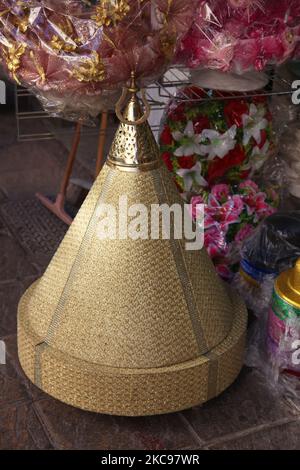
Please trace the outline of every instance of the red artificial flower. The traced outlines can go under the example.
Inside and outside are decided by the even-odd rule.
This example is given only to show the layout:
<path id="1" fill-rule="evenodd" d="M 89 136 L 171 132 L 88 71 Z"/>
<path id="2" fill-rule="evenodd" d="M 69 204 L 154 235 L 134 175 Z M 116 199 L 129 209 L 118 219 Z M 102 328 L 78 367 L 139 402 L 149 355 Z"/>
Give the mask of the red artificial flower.
<path id="1" fill-rule="evenodd" d="M 207 178 L 207 180 L 210 185 L 215 183 L 219 181 L 231 168 L 241 165 L 245 159 L 246 155 L 244 149 L 239 145 L 238 145 L 232 150 L 222 159 L 217 158 L 209 164 Z"/>
<path id="2" fill-rule="evenodd" d="M 169 171 L 173 171 L 173 165 L 171 157 L 171 153 L 169 152 L 165 152 L 163 153 L 162 153 L 161 157 L 164 162 L 166 166 Z"/>
<path id="3" fill-rule="evenodd" d="M 206 116 L 198 116 L 193 120 L 194 126 L 194 130 L 196 134 L 200 134 L 204 129 L 209 129 L 210 127 L 210 121 L 208 117 Z"/>
<path id="4" fill-rule="evenodd" d="M 179 166 L 184 169 L 188 169 L 192 168 L 195 164 L 196 163 L 196 159 L 195 156 L 182 156 L 184 157 L 179 157 L 177 160 Z"/>
<path id="5" fill-rule="evenodd" d="M 267 105 L 267 100 L 265 96 L 257 94 L 256 96 L 252 97 L 252 101 L 255 105 L 263 103 L 261 104 L 264 104 L 266 107 Z"/>
<path id="6" fill-rule="evenodd" d="M 168 113 L 168 117 L 173 121 L 177 122 L 180 121 L 184 121 L 186 120 L 185 109 L 185 103 L 181 103 L 173 109 Z"/>
<path id="7" fill-rule="evenodd" d="M 172 136 L 171 131 L 168 125 L 166 125 L 163 130 L 160 137 L 160 143 L 163 145 L 172 145 L 173 141 L 173 137 Z"/>
<path id="8" fill-rule="evenodd" d="M 241 172 L 240 172 L 239 176 L 240 180 L 244 180 L 248 178 L 251 172 L 250 168 L 249 170 L 245 170 Z"/>
<path id="9" fill-rule="evenodd" d="M 249 114 L 249 108 L 248 104 L 244 101 L 236 100 L 232 100 L 227 103 L 224 109 L 225 118 L 228 125 L 230 127 L 233 125 L 238 125 L 236 126 L 241 127 L 243 123 L 242 122 L 242 115 L 245 114 Z"/>
<path id="10" fill-rule="evenodd" d="M 261 131 L 261 141 L 259 145 L 258 143 L 258 147 L 261 149 L 265 144 L 267 139 L 267 133 L 265 129 L 264 129 L 262 130 Z"/>

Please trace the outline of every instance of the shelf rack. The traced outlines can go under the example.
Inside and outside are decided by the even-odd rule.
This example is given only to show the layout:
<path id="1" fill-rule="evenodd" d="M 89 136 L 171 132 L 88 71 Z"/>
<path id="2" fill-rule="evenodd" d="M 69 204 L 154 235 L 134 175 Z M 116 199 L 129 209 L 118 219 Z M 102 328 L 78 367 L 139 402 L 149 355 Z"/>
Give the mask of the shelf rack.
<path id="1" fill-rule="evenodd" d="M 293 93 L 292 80 L 283 76 L 272 69 L 268 69 L 269 82 L 265 89 L 260 91 L 243 93 L 223 94 L 221 92 L 215 93 L 210 90 L 203 90 L 204 96 L 200 98 L 192 89 L 187 96 L 184 92 L 184 87 L 191 85 L 191 75 L 188 69 L 181 67 L 173 67 L 159 80 L 155 82 L 147 88 L 146 93 L 147 97 L 152 109 L 150 120 L 150 124 L 154 133 L 157 134 L 160 126 L 160 121 L 167 103 L 172 99 L 178 102 L 194 102 L 214 100 L 237 99 L 250 98 L 256 96 L 287 96 Z M 71 133 L 74 132 L 74 124 L 71 124 L 61 119 L 53 117 L 43 110 L 39 102 L 30 91 L 24 88 L 17 86 L 15 95 L 16 99 L 16 114 L 18 138 L 19 141 L 50 140 L 57 137 L 57 134 Z M 97 127 L 84 126 L 83 135 L 100 135 Z M 33 102 L 32 109 L 24 109 L 23 102 L 25 99 Z M 38 130 L 36 125 L 37 121 L 42 129 Z M 27 130 L 23 129 L 26 122 Z M 181 93 L 177 93 L 180 88 Z"/>

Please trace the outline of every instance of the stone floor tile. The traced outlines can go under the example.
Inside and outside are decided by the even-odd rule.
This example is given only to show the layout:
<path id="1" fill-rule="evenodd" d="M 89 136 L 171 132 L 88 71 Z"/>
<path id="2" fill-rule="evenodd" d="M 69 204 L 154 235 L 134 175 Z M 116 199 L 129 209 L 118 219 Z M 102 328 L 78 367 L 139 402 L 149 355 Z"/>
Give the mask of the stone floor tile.
<path id="1" fill-rule="evenodd" d="M 122 449 L 178 449 L 189 446 L 196 447 L 200 444 L 178 414 L 153 417 L 137 418 L 115 417 L 86 412 L 66 405 L 54 399 L 37 401 L 35 405 L 39 417 L 48 431 L 52 444 L 58 449 Z"/>
<path id="2" fill-rule="evenodd" d="M 0 244 L 1 248 L 0 253 L 0 283 L 17 280 L 23 279 L 30 276 L 34 276 L 37 272 L 35 267 L 30 263 L 25 253 L 15 240 L 8 234 L 0 234 Z"/>
<path id="3" fill-rule="evenodd" d="M 67 153 L 65 148 L 58 142 L 54 140 L 45 142 L 25 142 L 17 143 L 0 150 L 0 186 L 8 195 L 10 199 L 17 199 L 21 197 L 29 197 L 39 191 L 48 194 L 54 194 L 57 192 L 62 175 L 62 171 Z"/>
<path id="4" fill-rule="evenodd" d="M 11 334 L 15 334 L 17 330 L 17 311 L 18 303 L 22 294 L 23 289 L 21 283 L 17 281 L 13 281 L 15 282 L 0 284 L 0 336 L 6 336 Z"/>
<path id="5" fill-rule="evenodd" d="M 221 442 L 208 447 L 211 449 L 226 450 L 299 450 L 300 444 L 300 421 L 283 424 L 269 428 L 264 429 L 256 432 L 221 443 Z"/>
<path id="6" fill-rule="evenodd" d="M 244 368 L 237 380 L 233 385 L 217 398 L 200 407 L 196 407 L 183 413 L 201 439 L 206 442 L 219 437 L 242 431 L 264 424 L 275 422 L 283 418 L 294 416 L 289 407 L 272 394 L 269 388 L 262 377 L 258 375 L 255 370 Z"/>
<path id="7" fill-rule="evenodd" d="M 0 407 L 6 406 L 9 403 L 13 403 L 19 401 L 29 400 L 29 396 L 25 386 L 21 379 L 21 378 L 14 366 L 13 361 L 8 353 L 6 355 L 6 364 L 0 364 Z M 8 351 L 8 345 L 5 338 L 3 341 L 5 342 Z M 2 411 L 1 409 L 0 414 L 1 416 Z"/>
<path id="8" fill-rule="evenodd" d="M 33 407 L 32 403 L 16 403 L 0 408 L 1 417 L 0 422 L 0 449 L 2 450 L 6 449 L 21 450 L 27 450 L 50 449 L 51 446 L 42 426 L 37 417 Z"/>

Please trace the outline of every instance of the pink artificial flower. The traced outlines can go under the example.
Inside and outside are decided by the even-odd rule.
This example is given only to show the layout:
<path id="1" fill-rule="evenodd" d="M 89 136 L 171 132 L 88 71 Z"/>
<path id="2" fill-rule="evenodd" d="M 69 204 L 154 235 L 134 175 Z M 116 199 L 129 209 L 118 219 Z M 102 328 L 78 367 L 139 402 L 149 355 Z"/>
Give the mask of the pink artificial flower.
<path id="1" fill-rule="evenodd" d="M 214 196 L 217 200 L 217 201 L 221 202 L 228 199 L 228 197 L 230 193 L 230 189 L 228 185 L 226 184 L 218 184 L 214 186 L 213 187 L 211 191 L 212 196 Z"/>
<path id="2" fill-rule="evenodd" d="M 216 270 L 218 274 L 222 279 L 226 281 L 230 281 L 232 279 L 233 275 L 233 274 L 228 267 L 224 264 L 217 264 L 216 266 Z"/>
<path id="3" fill-rule="evenodd" d="M 276 209 L 268 204 L 265 200 L 267 196 L 265 193 L 258 193 L 257 197 L 256 198 L 256 212 L 260 220 L 261 219 L 267 217 L 271 215 L 275 212 L 276 212 Z"/>
<path id="4" fill-rule="evenodd" d="M 257 70 L 261 70 L 265 67 L 265 62 L 262 57 L 260 53 L 260 41 L 252 39 L 241 39 L 236 46 L 234 52 L 233 67 L 237 72 L 244 72 L 256 68 Z"/>
<path id="5" fill-rule="evenodd" d="M 204 204 L 205 204 L 205 202 L 202 196 L 198 195 L 191 198 L 190 204 L 189 207 L 190 213 L 193 219 L 196 219 L 198 215 L 197 205 Z"/>
<path id="6" fill-rule="evenodd" d="M 208 204 L 205 209 L 205 229 L 213 226 L 217 226 L 219 230 L 226 233 L 229 225 L 241 222 L 240 221 L 239 217 L 244 208 L 243 200 L 240 195 L 236 195 L 230 196 L 224 204 L 220 204 L 214 196 L 210 194 Z"/>
<path id="7" fill-rule="evenodd" d="M 245 180 L 239 184 L 239 189 L 249 190 L 249 192 L 254 193 L 252 192 L 257 193 L 259 192 L 259 188 L 255 182 L 251 180 Z"/>
<path id="8" fill-rule="evenodd" d="M 214 226 L 205 231 L 204 240 L 205 249 L 206 248 L 209 255 L 212 259 L 218 257 L 223 257 L 227 254 L 228 250 L 228 246 L 226 240 L 226 234 L 221 231 L 215 226 Z"/>
<path id="9" fill-rule="evenodd" d="M 266 201 L 267 194 L 263 192 L 256 193 L 258 194 L 252 193 L 243 196 L 243 200 L 246 205 L 247 215 L 254 215 L 254 221 L 255 223 L 259 220 L 273 214 L 277 210 L 269 205 Z"/>
<path id="10" fill-rule="evenodd" d="M 234 54 L 235 47 L 236 41 L 234 37 L 224 32 L 219 33 L 215 34 L 213 39 L 206 48 L 206 54 L 208 59 L 209 67 L 214 69 L 218 69 L 224 71 L 229 70 Z"/>
<path id="11" fill-rule="evenodd" d="M 235 239 L 234 239 L 236 243 L 242 243 L 247 237 L 251 235 L 254 229 L 254 227 L 249 224 L 245 224 L 239 231 L 235 236 Z"/>

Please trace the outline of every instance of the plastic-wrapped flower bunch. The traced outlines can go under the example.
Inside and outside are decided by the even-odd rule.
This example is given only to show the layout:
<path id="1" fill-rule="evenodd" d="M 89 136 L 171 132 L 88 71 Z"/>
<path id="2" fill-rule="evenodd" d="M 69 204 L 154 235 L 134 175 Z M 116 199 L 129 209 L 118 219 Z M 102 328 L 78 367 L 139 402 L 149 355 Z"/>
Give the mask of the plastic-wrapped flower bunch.
<path id="1" fill-rule="evenodd" d="M 267 217 L 276 212 L 279 202 L 278 194 L 271 188 L 261 190 L 253 180 L 246 180 L 236 185 L 220 184 L 215 185 L 209 190 L 203 189 L 199 195 L 192 197 L 190 201 L 192 209 L 192 214 L 196 219 L 197 213 L 197 205 L 204 204 L 205 210 L 204 225 L 205 231 L 204 240 L 207 251 L 215 265 L 217 271 L 220 276 L 227 281 L 232 281 L 234 274 L 239 270 L 241 244 L 251 235 L 256 227 Z"/>
<path id="2" fill-rule="evenodd" d="M 279 199 L 273 184 L 267 189 L 260 187 L 254 181 L 267 160 L 272 156 L 276 148 L 272 128 L 272 117 L 265 97 L 259 96 L 247 99 L 230 98 L 225 93 L 215 92 L 216 99 L 201 101 L 201 98 L 207 97 L 200 88 L 192 86 L 181 90 L 176 99 L 172 100 L 166 112 L 160 137 L 161 156 L 169 170 L 173 173 L 176 184 L 184 199 L 193 204 L 204 201 L 206 205 L 205 226 L 205 244 L 220 274 L 227 279 L 231 279 L 238 266 L 240 258 L 240 244 L 264 218 L 274 212 L 279 203 Z"/>
<path id="3" fill-rule="evenodd" d="M 120 89 L 128 80 L 133 70 L 140 85 L 145 85 L 159 77 L 173 60 L 178 41 L 191 25 L 195 11 L 196 1 L 171 0 L 68 0 L 63 2 L 56 0 L 30 0 L 19 2 L 8 0 L 0 0 L 0 59 L 11 78 L 18 83 L 30 88 L 41 98 L 46 109 L 54 114 L 96 115 L 104 108 L 112 108 Z"/>
<path id="4" fill-rule="evenodd" d="M 203 67 L 224 71 L 230 71 L 241 73 L 252 70 L 262 71 L 269 64 L 280 64 L 292 56 L 299 41 L 300 31 L 300 2 L 296 0 L 199 0 L 198 5 L 198 11 L 196 19 L 192 27 L 183 40 L 176 60 L 192 68 Z"/>
<path id="5" fill-rule="evenodd" d="M 176 183 L 182 193 L 196 193 L 203 187 L 209 187 L 220 182 L 235 183 L 247 178 L 251 178 L 257 174 L 267 159 L 274 151 L 275 145 L 272 127 L 272 116 L 269 110 L 266 97 L 260 96 L 244 99 L 230 99 L 225 93 L 215 92 L 216 99 L 201 101 L 201 97 L 207 97 L 200 88 L 192 86 L 184 89 L 178 93 L 178 97 L 170 102 L 163 122 L 160 143 L 162 157 L 170 171 L 174 173 Z M 190 97 L 192 101 L 186 101 Z"/>

